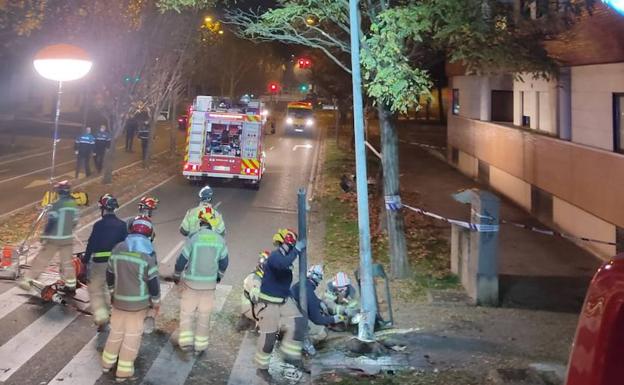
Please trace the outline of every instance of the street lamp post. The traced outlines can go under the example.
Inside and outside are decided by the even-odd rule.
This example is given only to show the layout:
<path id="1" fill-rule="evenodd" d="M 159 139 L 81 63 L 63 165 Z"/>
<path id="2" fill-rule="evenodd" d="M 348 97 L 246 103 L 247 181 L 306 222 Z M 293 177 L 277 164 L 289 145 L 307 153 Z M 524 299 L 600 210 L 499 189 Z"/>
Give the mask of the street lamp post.
<path id="1" fill-rule="evenodd" d="M 92 63 L 86 51 L 79 47 L 67 44 L 58 44 L 48 46 L 40 50 L 35 56 L 33 64 L 37 72 L 44 78 L 57 81 L 58 85 L 55 115 L 51 166 L 50 177 L 51 184 L 54 180 L 54 176 L 56 157 L 56 150 L 58 139 L 58 132 L 63 82 L 80 79 L 86 75 L 92 67 Z"/>

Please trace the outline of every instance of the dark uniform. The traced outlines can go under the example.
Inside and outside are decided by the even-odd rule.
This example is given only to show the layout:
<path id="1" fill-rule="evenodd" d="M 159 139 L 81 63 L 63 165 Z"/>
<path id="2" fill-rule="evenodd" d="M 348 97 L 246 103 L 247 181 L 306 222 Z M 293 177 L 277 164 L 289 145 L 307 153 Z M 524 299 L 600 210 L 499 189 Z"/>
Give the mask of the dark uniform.
<path id="1" fill-rule="evenodd" d="M 144 123 L 142 123 L 139 128 L 137 135 L 138 137 L 141 141 L 142 153 L 142 159 L 146 161 L 147 153 L 147 149 L 150 132 L 150 129 L 148 124 Z"/>
<path id="2" fill-rule="evenodd" d="M 95 144 L 95 137 L 90 133 L 86 133 L 76 138 L 75 143 L 75 151 L 77 151 L 77 162 L 76 166 L 75 177 L 78 178 L 80 169 L 84 167 L 86 176 L 89 177 L 91 173 L 89 164 L 90 160 Z"/>
<path id="3" fill-rule="evenodd" d="M 103 165 L 104 156 L 106 151 L 110 147 L 112 139 L 110 133 L 107 131 L 99 131 L 95 136 L 95 163 L 98 173 L 101 173 Z"/>
<path id="4" fill-rule="evenodd" d="M 127 120 L 125 128 L 126 134 L 126 139 L 125 150 L 126 152 L 130 152 L 132 151 L 133 141 L 135 135 L 138 128 L 138 123 L 136 119 L 135 118 L 131 118 Z"/>

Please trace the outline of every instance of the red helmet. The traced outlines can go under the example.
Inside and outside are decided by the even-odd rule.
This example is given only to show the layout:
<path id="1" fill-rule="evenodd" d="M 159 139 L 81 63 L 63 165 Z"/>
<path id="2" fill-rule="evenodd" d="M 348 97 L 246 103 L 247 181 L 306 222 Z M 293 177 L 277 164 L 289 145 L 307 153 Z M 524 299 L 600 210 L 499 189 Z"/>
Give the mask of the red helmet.
<path id="1" fill-rule="evenodd" d="M 138 216 L 134 218 L 130 227 L 130 232 L 134 234 L 141 234 L 147 237 L 151 237 L 153 233 L 153 226 L 152 222 L 150 218 L 146 216 Z"/>
<path id="2" fill-rule="evenodd" d="M 294 231 L 290 229 L 285 228 L 283 229 L 278 229 L 277 233 L 273 236 L 273 240 L 276 245 L 287 244 L 285 245 L 291 246 L 295 245 L 297 239 L 297 235 Z"/>
<path id="3" fill-rule="evenodd" d="M 67 180 L 63 180 L 58 182 L 54 185 L 54 189 L 60 194 L 66 194 L 66 195 L 70 194 L 71 190 L 71 185 L 69 181 Z"/>
<path id="4" fill-rule="evenodd" d="M 159 201 L 157 198 L 149 196 L 145 196 L 143 197 L 142 197 L 138 205 L 140 209 L 155 210 L 157 207 Z"/>
<path id="5" fill-rule="evenodd" d="M 116 198 L 110 194 L 106 194 L 102 195 L 98 201 L 99 206 L 101 209 L 110 210 L 114 210 L 120 207 Z"/>

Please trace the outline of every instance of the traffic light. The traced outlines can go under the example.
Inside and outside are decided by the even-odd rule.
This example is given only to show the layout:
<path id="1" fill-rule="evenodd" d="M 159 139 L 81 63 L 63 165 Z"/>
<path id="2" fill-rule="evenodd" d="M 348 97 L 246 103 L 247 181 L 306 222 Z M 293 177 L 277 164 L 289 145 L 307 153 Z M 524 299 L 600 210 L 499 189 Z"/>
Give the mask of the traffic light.
<path id="1" fill-rule="evenodd" d="M 273 93 L 277 93 L 279 90 L 279 84 L 275 82 L 271 82 L 273 83 L 269 83 L 268 90 L 269 88 L 269 92 Z"/>
<path id="2" fill-rule="evenodd" d="M 308 58 L 299 58 L 298 61 L 298 65 L 300 69 L 307 69 L 311 67 L 311 60 Z"/>
<path id="3" fill-rule="evenodd" d="M 124 84 L 137 83 L 140 81 L 140 76 L 138 75 L 134 76 L 126 75 L 125 77 L 124 75 L 123 82 Z"/>
<path id="4" fill-rule="evenodd" d="M 300 92 L 305 93 L 309 91 L 310 90 L 310 86 L 307 84 L 304 83 L 299 86 L 299 88 Z"/>

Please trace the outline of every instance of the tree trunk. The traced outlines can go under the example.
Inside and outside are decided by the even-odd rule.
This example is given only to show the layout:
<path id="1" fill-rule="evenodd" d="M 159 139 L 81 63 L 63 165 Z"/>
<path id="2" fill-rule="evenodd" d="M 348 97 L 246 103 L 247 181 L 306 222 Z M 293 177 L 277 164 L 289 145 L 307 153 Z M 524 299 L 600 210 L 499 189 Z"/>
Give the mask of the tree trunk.
<path id="1" fill-rule="evenodd" d="M 386 197 L 399 195 L 400 188 L 399 175 L 399 155 L 398 134 L 394 126 L 392 119 L 392 114 L 386 106 L 379 104 L 378 108 L 381 142 L 384 194 Z M 401 211 L 388 210 L 386 207 L 389 246 L 391 266 L 391 276 L 394 278 L 404 278 L 409 277 L 410 273 L 409 264 L 407 258 L 406 242 L 403 216 Z"/>
<path id="2" fill-rule="evenodd" d="M 440 124 L 445 124 L 446 120 L 446 117 L 444 113 L 444 108 L 442 92 L 442 87 L 438 84 L 436 88 L 437 89 L 439 117 Z"/>

